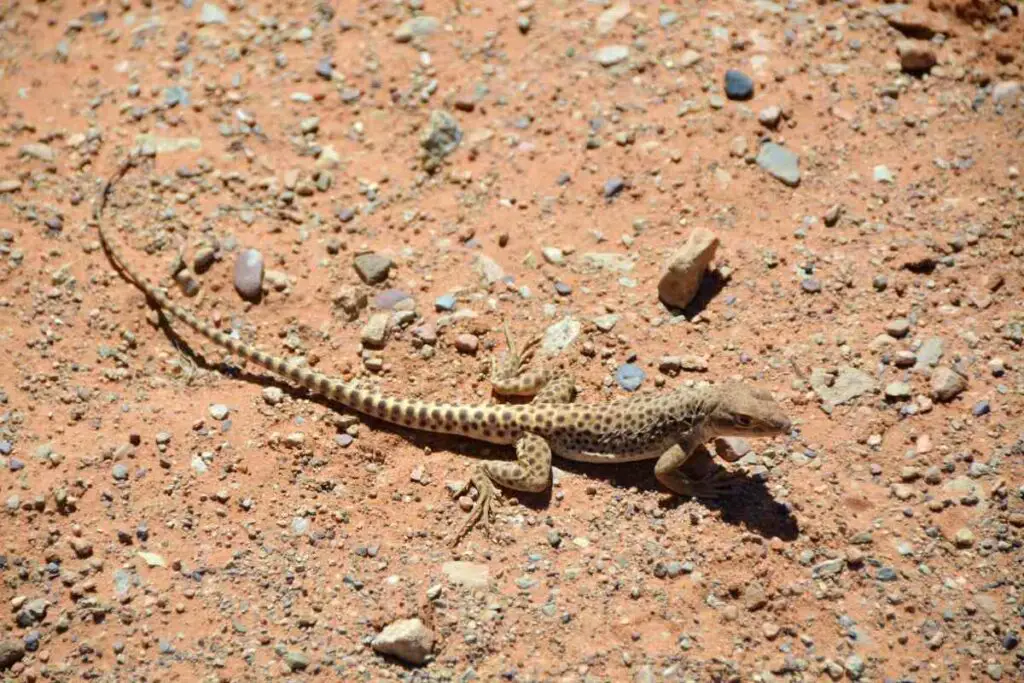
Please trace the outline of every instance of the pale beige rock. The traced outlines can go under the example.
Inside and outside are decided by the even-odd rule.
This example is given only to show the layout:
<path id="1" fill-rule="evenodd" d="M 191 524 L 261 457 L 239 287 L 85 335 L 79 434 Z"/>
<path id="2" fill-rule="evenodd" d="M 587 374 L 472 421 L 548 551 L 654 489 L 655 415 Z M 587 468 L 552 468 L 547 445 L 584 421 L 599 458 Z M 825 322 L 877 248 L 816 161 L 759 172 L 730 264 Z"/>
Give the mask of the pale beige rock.
<path id="1" fill-rule="evenodd" d="M 691 302 L 698 291 L 704 274 L 715 255 L 719 242 L 718 237 L 711 231 L 698 227 L 690 235 L 685 245 L 672 256 L 658 286 L 659 297 L 667 305 L 678 308 L 684 308 Z"/>

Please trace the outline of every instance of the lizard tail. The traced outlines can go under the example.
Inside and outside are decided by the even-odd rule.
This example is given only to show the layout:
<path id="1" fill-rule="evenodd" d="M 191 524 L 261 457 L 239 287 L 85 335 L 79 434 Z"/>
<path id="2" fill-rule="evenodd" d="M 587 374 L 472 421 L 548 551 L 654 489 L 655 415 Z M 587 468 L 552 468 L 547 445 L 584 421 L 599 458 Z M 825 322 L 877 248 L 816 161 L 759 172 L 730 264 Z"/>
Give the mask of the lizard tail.
<path id="1" fill-rule="evenodd" d="M 223 332 L 173 301 L 150 281 L 126 259 L 121 243 L 109 233 L 102 215 L 113 186 L 138 162 L 134 157 L 128 157 L 105 183 L 93 212 L 102 245 L 113 262 L 152 303 L 223 349 L 349 408 L 390 423 L 433 432 L 459 434 L 467 431 L 458 413 L 466 411 L 468 407 L 395 398 L 364 390 L 299 364 L 268 353 Z"/>

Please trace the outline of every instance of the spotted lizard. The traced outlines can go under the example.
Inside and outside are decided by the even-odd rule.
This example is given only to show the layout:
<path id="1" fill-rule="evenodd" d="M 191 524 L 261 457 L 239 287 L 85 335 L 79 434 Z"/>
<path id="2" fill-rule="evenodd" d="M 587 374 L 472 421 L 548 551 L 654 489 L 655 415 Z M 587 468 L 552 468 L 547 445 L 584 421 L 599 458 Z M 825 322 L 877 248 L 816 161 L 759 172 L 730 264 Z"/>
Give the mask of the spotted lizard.
<path id="1" fill-rule="evenodd" d="M 473 468 L 471 476 L 456 497 L 475 489 L 478 496 L 466 521 L 450 541 L 454 546 L 480 521 L 486 529 L 491 519 L 495 494 L 494 483 L 515 491 L 542 492 L 549 486 L 553 455 L 573 461 L 596 463 L 622 463 L 656 459 L 654 475 L 669 491 L 688 496 L 715 497 L 728 493 L 734 483 L 722 469 L 703 480 L 693 481 L 681 471 L 701 444 L 723 435 L 768 436 L 789 433 L 792 423 L 769 392 L 739 382 L 683 387 L 661 394 L 641 393 L 604 403 L 574 404 L 576 389 L 572 376 L 547 369 L 525 371 L 522 364 L 532 357 L 540 338 L 534 338 L 519 351 L 505 327 L 508 355 L 503 363 L 492 362 L 491 383 L 496 394 L 531 398 L 530 403 L 465 405 L 426 401 L 389 396 L 361 388 L 261 350 L 218 329 L 171 300 L 126 259 L 121 244 L 109 234 L 101 215 L 112 186 L 134 163 L 129 158 L 105 184 L 93 211 L 103 246 L 120 270 L 151 302 L 221 348 L 353 410 L 394 425 L 427 432 L 456 435 L 490 443 L 515 446 L 516 460 L 487 460 Z"/>

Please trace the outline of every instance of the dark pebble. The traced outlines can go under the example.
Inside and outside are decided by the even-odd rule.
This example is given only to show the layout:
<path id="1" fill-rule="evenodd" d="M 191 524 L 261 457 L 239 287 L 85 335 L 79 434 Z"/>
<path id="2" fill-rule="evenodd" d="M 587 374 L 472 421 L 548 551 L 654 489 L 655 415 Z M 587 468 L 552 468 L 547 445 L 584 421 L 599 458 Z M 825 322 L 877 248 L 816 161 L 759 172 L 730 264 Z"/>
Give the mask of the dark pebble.
<path id="1" fill-rule="evenodd" d="M 605 182 L 603 192 L 605 198 L 612 198 L 621 192 L 625 188 L 625 183 L 623 179 L 619 177 L 613 177 Z"/>
<path id="2" fill-rule="evenodd" d="M 745 100 L 749 99 L 753 96 L 754 88 L 754 82 L 748 75 L 736 70 L 728 70 L 725 75 L 724 84 L 727 97 L 732 100 Z"/>
<path id="3" fill-rule="evenodd" d="M 34 652 L 38 650 L 41 638 L 39 631 L 32 631 L 24 636 L 24 645 L 27 652 Z"/>
<path id="4" fill-rule="evenodd" d="M 331 80 L 333 73 L 333 67 L 329 57 L 325 57 L 318 61 L 315 71 L 317 75 L 326 80 Z"/>
<path id="5" fill-rule="evenodd" d="M 1019 635 L 1015 632 L 1009 632 L 1003 637 L 1002 644 L 1005 650 L 1012 650 L 1016 648 L 1019 644 Z"/>
<path id="6" fill-rule="evenodd" d="M 991 412 L 989 400 L 982 400 L 975 404 L 972 409 L 972 414 L 976 417 L 983 416 Z"/>

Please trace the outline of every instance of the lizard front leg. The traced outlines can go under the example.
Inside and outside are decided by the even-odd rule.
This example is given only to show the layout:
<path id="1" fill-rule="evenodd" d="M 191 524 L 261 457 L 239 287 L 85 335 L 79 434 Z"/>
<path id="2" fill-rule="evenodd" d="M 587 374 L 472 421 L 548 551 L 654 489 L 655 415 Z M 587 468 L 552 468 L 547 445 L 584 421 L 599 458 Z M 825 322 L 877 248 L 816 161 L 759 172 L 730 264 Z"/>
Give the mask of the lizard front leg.
<path id="1" fill-rule="evenodd" d="M 735 493 L 737 479 L 724 468 L 719 466 L 708 475 L 707 471 L 712 464 L 707 452 L 701 453 L 697 452 L 703 441 L 698 436 L 693 436 L 672 447 L 660 456 L 655 465 L 655 476 L 665 487 L 677 494 L 697 498 L 721 498 Z M 686 470 L 691 473 L 704 475 L 699 479 L 692 479 Z"/>
<path id="2" fill-rule="evenodd" d="M 521 351 L 517 350 L 516 345 L 505 322 L 503 329 L 509 353 L 500 365 L 492 356 L 491 365 L 491 382 L 494 392 L 503 396 L 523 396 L 536 397 L 552 378 L 552 373 L 545 369 L 524 371 L 521 366 L 532 358 L 541 339 L 540 335 L 532 338 L 524 345 Z"/>

